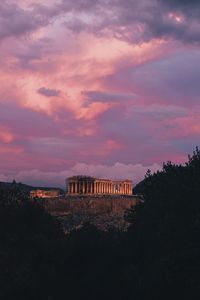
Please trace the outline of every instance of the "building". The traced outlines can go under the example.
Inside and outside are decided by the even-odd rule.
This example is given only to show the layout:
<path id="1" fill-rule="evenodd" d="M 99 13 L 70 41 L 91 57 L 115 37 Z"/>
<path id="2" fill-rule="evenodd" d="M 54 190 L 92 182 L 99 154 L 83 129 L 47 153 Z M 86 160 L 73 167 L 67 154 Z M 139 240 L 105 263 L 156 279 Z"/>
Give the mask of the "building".
<path id="1" fill-rule="evenodd" d="M 38 198 L 55 198 L 60 196 L 60 191 L 58 190 L 46 190 L 36 189 L 38 190 L 34 190 L 30 192 L 30 197 L 31 199 Z"/>
<path id="2" fill-rule="evenodd" d="M 117 180 L 101 179 L 88 176 L 73 176 L 75 177 L 71 177 L 66 180 L 68 195 L 77 195 L 81 194 L 98 195 L 116 195 L 114 194 L 123 195 L 131 195 L 133 194 L 132 189 L 132 185 L 133 185 L 131 180 Z"/>

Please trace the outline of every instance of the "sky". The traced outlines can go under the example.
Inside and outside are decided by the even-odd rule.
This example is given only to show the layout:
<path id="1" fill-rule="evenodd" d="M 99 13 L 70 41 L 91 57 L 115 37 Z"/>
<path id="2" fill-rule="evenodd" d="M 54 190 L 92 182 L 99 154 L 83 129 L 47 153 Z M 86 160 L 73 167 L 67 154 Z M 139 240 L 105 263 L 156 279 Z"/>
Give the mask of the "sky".
<path id="1" fill-rule="evenodd" d="M 170 161 L 183 164 L 200 140 L 200 1 L 196 0 L 26 0 L 1 0 L 0 7 L 0 181 L 14 180 L 34 185 L 63 186 L 66 177 L 78 174 L 117 179 L 132 179 L 135 184 L 141 180 L 148 169 L 155 171 L 162 167 L 163 162 Z"/>

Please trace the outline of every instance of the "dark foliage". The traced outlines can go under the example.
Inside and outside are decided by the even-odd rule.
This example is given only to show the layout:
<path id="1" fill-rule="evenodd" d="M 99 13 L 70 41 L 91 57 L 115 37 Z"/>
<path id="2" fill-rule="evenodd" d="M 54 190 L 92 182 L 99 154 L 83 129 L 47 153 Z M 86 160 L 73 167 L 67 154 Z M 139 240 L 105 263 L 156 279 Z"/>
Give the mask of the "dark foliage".
<path id="1" fill-rule="evenodd" d="M 200 152 L 197 147 L 185 166 L 177 165 L 168 162 L 163 165 L 163 170 L 154 174 L 148 171 L 145 178 L 138 187 L 138 192 L 143 193 L 144 199 L 140 205 L 126 212 L 125 217 L 131 225 L 128 232 L 122 232 L 112 229 L 107 232 L 99 231 L 93 226 L 89 224 L 65 236 L 59 223 L 45 212 L 45 210 L 36 203 L 29 202 L 12 183 L 14 188 L 7 192 L 1 188 L 0 195 L 0 299 L 41 300 L 68 299 L 72 300 L 83 299 L 137 300 L 148 299 L 199 299 L 200 289 Z"/>
<path id="2" fill-rule="evenodd" d="M 186 298 L 195 299 L 194 295 L 199 295 L 200 291 L 200 152 L 197 147 L 191 158 L 189 155 L 188 161 L 185 166 L 177 165 L 168 162 L 163 165 L 163 170 L 152 175 L 150 171 L 147 172 L 145 179 L 140 185 L 140 193 L 143 194 L 145 201 L 137 207 L 130 210 L 126 213 L 126 217 L 132 225 L 130 229 L 133 233 L 141 258 L 138 267 L 140 271 L 140 280 L 142 287 L 140 294 L 145 300 L 150 294 L 152 298 L 167 299 L 171 298 L 176 299 Z"/>

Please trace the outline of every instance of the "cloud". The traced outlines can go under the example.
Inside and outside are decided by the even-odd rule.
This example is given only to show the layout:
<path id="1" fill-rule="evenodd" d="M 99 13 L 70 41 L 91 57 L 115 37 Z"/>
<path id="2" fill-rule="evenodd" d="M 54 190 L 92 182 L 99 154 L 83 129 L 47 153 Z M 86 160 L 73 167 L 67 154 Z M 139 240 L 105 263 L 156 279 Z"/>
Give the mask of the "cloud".
<path id="1" fill-rule="evenodd" d="M 198 9 L 199 5 L 198 1 L 162 0 L 128 0 L 125 2 L 118 0 L 109 0 L 95 1 L 87 0 L 83 1 L 79 0 L 72 2 L 63 0 L 52 4 L 41 4 L 37 2 L 36 3 L 22 8 L 19 2 L 15 4 L 3 1 L 0 5 L 0 39 L 8 37 L 19 36 L 36 31 L 41 28 L 44 28 L 51 24 L 60 22 L 72 31 L 79 32 L 86 31 L 101 36 L 105 35 L 117 38 L 133 43 L 137 42 L 142 43 L 156 38 L 171 39 L 176 39 L 189 42 L 199 42 L 200 38 L 199 31 L 200 26 Z"/>
<path id="2" fill-rule="evenodd" d="M 134 115 L 139 115 L 153 119 L 162 120 L 166 119 L 168 120 L 177 118 L 184 117 L 188 115 L 188 112 L 186 108 L 170 105 L 163 105 L 153 104 L 148 106 L 146 105 L 136 105 L 131 108 L 133 109 L 131 109 Z"/>
<path id="3" fill-rule="evenodd" d="M 47 97 L 55 97 L 60 95 L 60 91 L 59 90 L 51 89 L 43 87 L 42 86 L 39 90 L 38 88 L 38 93 Z"/>
<path id="4" fill-rule="evenodd" d="M 200 102 L 199 99 L 200 88 L 198 80 L 200 73 L 200 58 L 199 51 L 195 49 L 183 50 L 182 48 L 179 53 L 145 62 L 137 65 L 133 64 L 120 69 L 111 75 L 104 78 L 105 85 L 108 85 L 110 88 L 117 87 L 119 91 L 126 91 L 128 93 L 135 93 L 138 95 L 138 99 L 143 99 L 145 98 L 148 103 L 154 103 L 157 101 L 161 103 L 166 101 L 171 104 L 178 103 L 186 106 Z"/>
<path id="5" fill-rule="evenodd" d="M 86 103 L 99 102 L 115 103 L 119 102 L 128 101 L 133 101 L 135 100 L 137 96 L 135 94 L 123 93 L 110 92 L 102 91 L 84 91 L 86 92 L 82 92 L 82 93 L 86 100 Z"/>
<path id="6" fill-rule="evenodd" d="M 96 165 L 81 163 L 77 163 L 71 168 L 66 171 L 56 172 L 47 172 L 41 171 L 36 169 L 28 171 L 21 171 L 17 173 L 7 176 L 0 174 L 0 180 L 7 181 L 11 181 L 14 179 L 18 182 L 22 182 L 27 184 L 43 186 L 48 186 L 63 187 L 64 189 L 65 179 L 68 177 L 81 174 L 86 175 L 103 178 L 114 179 L 129 179 L 133 180 L 134 185 L 144 178 L 144 176 L 147 170 L 150 169 L 154 172 L 161 169 L 161 166 L 157 164 L 154 164 L 150 166 L 145 166 L 141 164 L 132 165 L 132 164 L 127 165 L 120 163 L 116 163 L 112 166 L 100 165 Z"/>
<path id="7" fill-rule="evenodd" d="M 1 57 L 0 84 L 0 149 L 1 171 L 4 176 L 16 175 L 23 169 L 25 179 L 26 173 L 31 184 L 31 176 L 43 180 L 42 175 L 47 176 L 46 182 L 56 182 L 56 176 L 60 176 L 59 183 L 63 180 L 64 174 L 58 175 L 65 169 L 74 174 L 97 168 L 100 176 L 118 174 L 120 169 L 124 175 L 130 171 L 124 166 L 151 166 L 155 164 L 161 165 L 163 161 L 170 160 L 183 163 L 188 152 L 198 144 L 200 131 L 199 102 L 200 87 L 198 82 L 200 74 L 199 35 L 199 10 L 195 1 L 180 1 L 142 0 L 61 1 L 46 0 L 42 2 L 38 0 L 11 0 L 0 2 L 0 47 Z M 134 172 L 139 173 L 141 168 L 131 168 Z M 27 175 L 34 169 L 41 170 Z M 78 164 L 79 168 L 74 171 L 73 167 Z M 123 165 L 114 167 L 116 163 Z M 45 175 L 53 172 L 53 175 Z"/>
<path id="8" fill-rule="evenodd" d="M 200 6 L 199 0 L 161 0 L 162 2 L 167 4 L 173 7 L 182 8 L 186 7 L 193 8 L 194 8 L 195 10 L 196 6 Z"/>
<path id="9" fill-rule="evenodd" d="M 38 12 L 34 9 L 30 10 L 26 10 L 22 8 L 18 4 L 10 3 L 7 1 L 1 1 L 0 6 L 0 39 L 11 37 L 15 37 L 27 34 L 32 32 L 36 30 L 42 26 L 46 26 L 47 25 L 49 21 L 48 16 L 42 14 Z"/>
<path id="10" fill-rule="evenodd" d="M 156 38 L 169 39 L 176 39 L 189 42 L 199 42 L 200 38 L 199 31 L 200 25 L 198 17 L 199 13 L 194 14 L 194 9 L 198 6 L 197 1 L 192 1 L 190 5 L 188 1 L 175 1 L 174 5 L 171 0 L 166 1 L 162 0 L 129 0 L 125 2 L 121 1 L 106 0 L 100 1 L 79 1 L 70 4 L 64 0 L 59 8 L 67 13 L 72 13 L 64 23 L 69 29 L 75 32 L 87 31 L 95 34 L 104 35 L 106 34 L 133 43 L 142 43 Z"/>

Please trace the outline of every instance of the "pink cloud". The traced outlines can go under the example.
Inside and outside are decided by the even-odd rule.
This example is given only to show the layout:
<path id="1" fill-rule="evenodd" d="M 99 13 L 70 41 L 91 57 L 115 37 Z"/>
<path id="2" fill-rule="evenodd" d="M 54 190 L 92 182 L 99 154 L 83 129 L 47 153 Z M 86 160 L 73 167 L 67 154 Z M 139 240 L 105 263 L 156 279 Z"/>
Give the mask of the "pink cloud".
<path id="1" fill-rule="evenodd" d="M 83 174 L 102 178 L 121 179 L 130 179 L 134 181 L 134 185 L 144 178 L 144 176 L 147 170 L 150 169 L 155 172 L 161 169 L 161 166 L 157 164 L 154 164 L 150 166 L 144 166 L 140 164 L 134 165 L 130 164 L 128 165 L 122 164 L 118 162 L 111 166 L 103 165 L 94 165 L 90 164 L 90 165 L 83 163 L 79 163 L 75 164 L 71 169 L 70 167 L 67 171 L 53 172 L 46 172 L 35 169 L 28 171 L 21 171 L 17 173 L 13 173 L 12 175 L 6 176 L 0 173 L 0 180 L 7 181 L 11 181 L 14 179 L 19 182 L 23 182 L 29 184 L 49 186 L 65 187 L 65 179 L 71 176 L 79 174 Z"/>
<path id="2" fill-rule="evenodd" d="M 9 179 L 15 175 L 18 179 L 36 182 L 42 180 L 60 185 L 67 174 L 86 173 L 106 177 L 115 174 L 124 177 L 129 176 L 135 180 L 142 177 L 146 166 L 159 167 L 163 161 L 170 160 L 182 163 L 195 146 L 199 143 L 199 72 L 200 68 L 199 41 L 199 18 L 192 5 L 183 6 L 178 0 L 173 6 L 171 1 L 157 3 L 153 0 L 119 1 L 51 1 L 22 0 L 18 1 L 3 1 L 0 5 L 0 46 L 1 58 L 0 83 L 0 168 L 4 177 Z"/>

